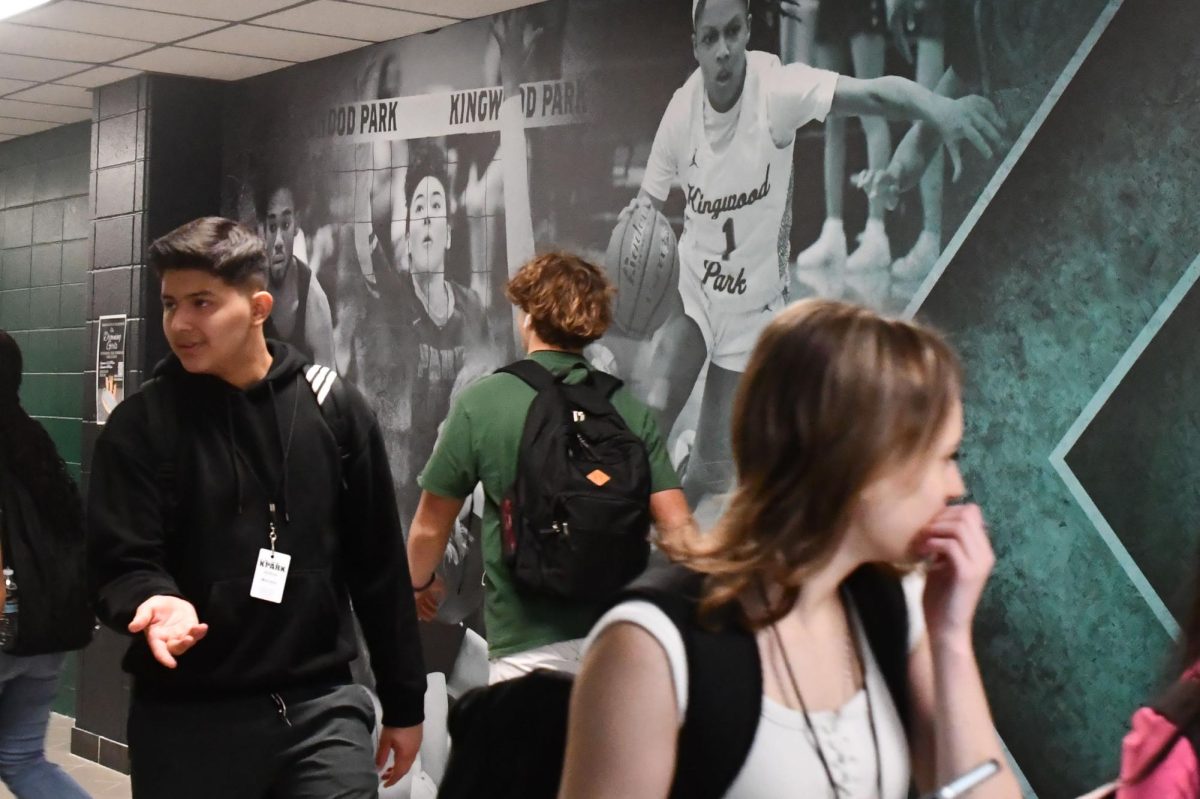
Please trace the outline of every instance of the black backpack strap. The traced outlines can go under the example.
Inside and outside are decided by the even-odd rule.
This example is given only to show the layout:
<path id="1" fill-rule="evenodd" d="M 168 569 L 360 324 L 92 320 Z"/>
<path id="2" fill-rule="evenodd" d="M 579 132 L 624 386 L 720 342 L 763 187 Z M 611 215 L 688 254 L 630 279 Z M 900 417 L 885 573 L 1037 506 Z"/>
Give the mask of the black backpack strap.
<path id="1" fill-rule="evenodd" d="M 352 445 L 348 423 L 349 411 L 349 404 L 348 390 L 344 382 L 333 369 L 315 364 L 306 366 L 303 370 L 305 378 L 309 385 L 323 417 L 333 433 L 338 446 L 340 460 L 344 466 L 352 453 Z"/>
<path id="2" fill-rule="evenodd" d="M 911 705 L 908 675 L 908 648 L 909 626 L 907 603 L 899 577 L 876 566 L 866 565 L 855 571 L 847 580 L 847 588 L 869 644 L 882 673 L 900 718 L 907 732 L 912 733 Z"/>
<path id="3" fill-rule="evenodd" d="M 624 385 L 623 381 L 616 377 L 608 373 L 596 370 L 590 370 L 590 380 L 592 385 L 607 399 L 611 400 L 612 396 Z"/>
<path id="4" fill-rule="evenodd" d="M 716 799 L 723 797 L 740 772 L 751 749 L 761 716 L 763 689 L 761 662 L 754 636 L 741 625 L 733 608 L 701 622 L 697 614 L 705 576 L 676 563 L 647 571 L 619 595 L 617 602 L 635 599 L 650 601 L 661 609 L 678 626 L 685 645 L 688 669 L 688 705 L 678 739 L 676 769 L 670 795 L 673 799 Z"/>
<path id="5" fill-rule="evenodd" d="M 519 378 L 539 393 L 555 384 L 559 380 L 552 372 L 531 359 L 523 359 L 495 370 L 495 374 L 506 373 Z"/>

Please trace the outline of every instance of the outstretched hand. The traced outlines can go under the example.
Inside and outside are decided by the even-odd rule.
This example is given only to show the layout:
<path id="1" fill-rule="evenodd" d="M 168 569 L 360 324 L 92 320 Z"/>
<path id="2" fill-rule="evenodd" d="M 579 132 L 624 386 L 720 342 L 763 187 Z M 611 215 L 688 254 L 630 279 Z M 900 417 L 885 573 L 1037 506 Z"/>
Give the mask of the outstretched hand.
<path id="1" fill-rule="evenodd" d="M 991 101 L 979 95 L 972 95 L 958 99 L 937 96 L 931 119 L 948 150 L 953 166 L 952 180 L 957 181 L 962 172 L 962 162 L 961 145 L 964 140 L 976 149 L 980 154 L 989 159 L 1005 146 L 1004 132 L 1006 127 L 1003 119 Z"/>
<path id="2" fill-rule="evenodd" d="M 158 595 L 144 601 L 138 608 L 128 627 L 130 634 L 144 633 L 151 652 L 157 661 L 166 668 L 173 669 L 178 665 L 176 659 L 205 637 L 209 625 L 199 623 L 194 606 L 189 602 L 179 597 Z"/>

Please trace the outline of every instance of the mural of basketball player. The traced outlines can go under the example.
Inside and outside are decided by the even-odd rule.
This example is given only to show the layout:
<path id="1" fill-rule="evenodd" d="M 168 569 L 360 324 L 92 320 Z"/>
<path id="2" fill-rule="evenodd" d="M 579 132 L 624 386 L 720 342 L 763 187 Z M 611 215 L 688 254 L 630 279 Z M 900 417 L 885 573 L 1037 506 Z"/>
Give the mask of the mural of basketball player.
<path id="1" fill-rule="evenodd" d="M 975 91 L 991 96 L 1001 90 L 1035 79 L 1033 72 L 1040 68 L 1052 74 L 1058 73 L 1037 59 L 1021 58 L 1024 53 L 1044 51 L 1046 43 L 1037 41 L 1049 33 L 1060 36 L 1061 25 L 1029 24 L 1037 21 L 1020 19 L 1013 4 L 1003 8 L 1015 19 L 997 20 L 1001 9 L 980 0 L 945 0 L 936 6 L 927 0 L 896 0 L 890 25 L 898 48 L 907 57 L 912 58 L 914 30 L 919 31 L 919 22 L 936 12 L 943 16 L 934 23 L 944 37 L 944 70 L 933 79 L 937 95 L 954 98 Z M 920 184 L 923 190 L 932 173 L 940 174 L 942 167 L 937 132 L 919 119 L 906 133 L 886 168 L 868 169 L 854 177 L 853 182 L 873 199 L 892 209 L 896 206 L 900 194 Z M 938 235 L 936 245 L 920 263 L 907 270 L 908 278 L 922 278 L 927 274 L 940 253 L 941 218 L 931 220 L 927 213 L 924 238 L 931 229 Z M 995 41 L 1007 27 L 1021 30 L 1020 40 Z M 1044 4 L 1031 3 L 1022 7 L 1022 11 L 1036 15 Z M 953 166 L 953 179 L 958 180 L 963 165 L 956 161 Z M 1000 57 L 992 59 L 984 48 L 985 41 L 993 46 L 989 49 Z M 918 36 L 917 47 L 925 43 Z"/>
<path id="2" fill-rule="evenodd" d="M 316 363 L 334 365 L 332 317 L 326 294 L 305 260 L 296 253 L 296 235 L 299 223 L 294 192 L 286 185 L 276 185 L 271 188 L 260 211 L 260 232 L 266 244 L 269 260 L 269 289 L 275 300 L 275 306 L 266 324 L 266 336 L 292 344 Z"/>
<path id="3" fill-rule="evenodd" d="M 470 288 L 446 277 L 446 256 L 452 243 L 449 211 L 448 176 L 444 151 L 436 143 L 412 143 L 405 179 L 406 215 L 406 240 L 411 290 L 403 293 L 409 308 L 396 311 L 410 321 L 408 330 L 416 355 L 412 380 L 407 388 L 414 395 L 412 427 L 408 440 L 409 458 L 415 464 L 423 464 L 433 450 L 439 426 L 448 412 L 452 396 L 458 388 L 500 366 L 487 337 L 485 313 L 478 295 Z M 400 493 L 402 518 L 412 519 L 420 491 L 413 480 Z"/>
<path id="4" fill-rule="evenodd" d="M 702 370 L 708 365 L 693 449 L 688 460 L 684 486 L 693 507 L 706 495 L 724 492 L 732 478 L 729 431 L 733 392 L 760 330 L 786 301 L 789 280 L 787 257 L 792 158 L 795 130 L 808 122 L 833 115 L 870 115 L 926 121 L 955 155 L 964 139 L 987 156 L 1001 138 L 999 117 L 989 100 L 974 96 L 951 101 L 900 77 L 857 79 L 799 64 L 782 65 L 775 55 L 746 49 L 751 21 L 746 0 L 693 0 L 693 54 L 700 65 L 669 102 L 654 140 L 641 190 L 622 215 L 642 203 L 661 208 L 674 183 L 680 184 L 685 194 L 684 230 L 679 243 L 681 314 L 674 315 L 655 336 L 657 373 L 641 380 L 641 395 L 660 412 L 664 431 L 672 429 Z"/>

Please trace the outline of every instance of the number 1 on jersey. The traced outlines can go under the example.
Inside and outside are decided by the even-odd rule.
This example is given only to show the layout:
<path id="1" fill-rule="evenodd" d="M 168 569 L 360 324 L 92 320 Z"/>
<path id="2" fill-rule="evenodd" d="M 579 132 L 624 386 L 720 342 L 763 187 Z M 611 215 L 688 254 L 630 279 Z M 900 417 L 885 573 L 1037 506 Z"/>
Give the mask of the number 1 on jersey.
<path id="1" fill-rule="evenodd" d="M 723 226 L 723 231 L 725 235 L 726 245 L 726 249 L 722 255 L 722 260 L 728 260 L 736 247 L 734 231 L 734 221 L 732 217 L 728 217 Z"/>

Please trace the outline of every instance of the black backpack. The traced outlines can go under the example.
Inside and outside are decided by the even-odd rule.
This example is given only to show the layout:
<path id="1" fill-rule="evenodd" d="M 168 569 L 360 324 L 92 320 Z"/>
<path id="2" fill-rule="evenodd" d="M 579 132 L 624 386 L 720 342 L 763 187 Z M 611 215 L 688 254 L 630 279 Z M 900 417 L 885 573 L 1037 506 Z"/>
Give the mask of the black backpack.
<path id="1" fill-rule="evenodd" d="M 679 735 L 670 799 L 720 799 L 739 775 L 752 746 L 760 720 L 763 694 L 762 667 L 755 637 L 740 624 L 732 607 L 701 623 L 696 614 L 705 576 L 674 563 L 651 569 L 612 600 L 610 607 L 632 598 L 653 602 L 678 626 L 684 643 L 689 677 L 687 707 Z M 571 675 L 540 670 L 523 677 L 467 692 L 450 710 L 449 725 L 453 745 L 438 799 L 463 799 L 484 796 L 494 799 L 555 799 L 563 768 Z M 873 566 L 863 566 L 848 579 L 847 588 L 904 727 L 911 733 L 908 681 L 908 618 L 906 601 L 898 579 Z"/>
<path id="2" fill-rule="evenodd" d="M 623 382 L 609 374 L 588 369 L 582 382 L 569 384 L 532 360 L 523 360 L 497 370 L 520 378 L 537 392 L 526 417 L 520 443 L 516 479 L 501 503 L 502 552 L 518 587 L 534 592 L 576 600 L 597 600 L 607 597 L 645 569 L 649 554 L 649 525 L 650 467 L 644 443 L 627 425 L 610 401 Z"/>
<path id="3" fill-rule="evenodd" d="M 83 648 L 90 642 L 96 623 L 88 592 L 85 536 L 82 521 L 75 529 L 53 530 L 24 486 L 0 463 L 0 536 L 5 568 L 12 568 L 19 595 L 17 635 L 15 642 L 3 651 L 9 654 L 24 656 L 71 651 Z"/>

